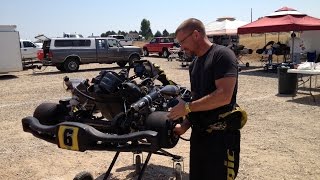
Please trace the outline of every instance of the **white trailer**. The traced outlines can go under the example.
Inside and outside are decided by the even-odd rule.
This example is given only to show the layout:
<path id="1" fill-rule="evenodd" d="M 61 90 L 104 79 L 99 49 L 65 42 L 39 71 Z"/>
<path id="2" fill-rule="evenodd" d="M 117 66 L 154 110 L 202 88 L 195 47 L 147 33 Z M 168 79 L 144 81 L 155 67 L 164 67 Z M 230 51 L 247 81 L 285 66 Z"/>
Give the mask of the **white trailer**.
<path id="1" fill-rule="evenodd" d="M 17 71 L 19 71 L 23 70 L 21 54 L 20 45 L 20 40 L 19 33 L 16 29 L 16 25 L 0 25 L 0 74 Z"/>

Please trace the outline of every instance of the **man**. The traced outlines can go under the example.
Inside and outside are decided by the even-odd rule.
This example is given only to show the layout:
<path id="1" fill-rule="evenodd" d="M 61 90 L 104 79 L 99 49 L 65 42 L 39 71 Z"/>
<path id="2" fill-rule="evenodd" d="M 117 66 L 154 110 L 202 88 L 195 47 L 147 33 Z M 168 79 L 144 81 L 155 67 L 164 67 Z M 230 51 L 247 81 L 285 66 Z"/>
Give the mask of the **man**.
<path id="1" fill-rule="evenodd" d="M 191 86 L 192 98 L 191 102 L 185 102 L 180 99 L 178 104 L 172 108 L 168 116 L 171 120 L 176 120 L 181 117 L 189 115 L 182 123 L 177 125 L 174 130 L 176 134 L 181 135 L 185 133 L 191 126 L 192 130 L 190 141 L 190 173 L 189 175 L 191 180 L 234 179 L 237 174 L 239 166 L 240 138 L 240 132 L 238 129 L 234 130 L 228 130 L 216 123 L 219 115 L 232 110 L 236 104 L 237 84 L 238 69 L 235 55 L 229 48 L 212 43 L 208 40 L 203 23 L 196 19 L 192 18 L 184 21 L 176 30 L 176 38 L 179 42 L 183 50 L 189 55 L 194 55 L 198 57 L 191 63 L 189 69 Z"/>
<path id="2" fill-rule="evenodd" d="M 292 56 L 292 58 L 291 58 L 293 63 L 296 64 L 300 64 L 301 62 L 301 54 L 304 50 L 305 49 L 303 40 L 295 36 L 297 35 L 293 32 L 291 34 L 291 37 L 288 42 L 288 46 L 290 47 L 290 52 Z"/>

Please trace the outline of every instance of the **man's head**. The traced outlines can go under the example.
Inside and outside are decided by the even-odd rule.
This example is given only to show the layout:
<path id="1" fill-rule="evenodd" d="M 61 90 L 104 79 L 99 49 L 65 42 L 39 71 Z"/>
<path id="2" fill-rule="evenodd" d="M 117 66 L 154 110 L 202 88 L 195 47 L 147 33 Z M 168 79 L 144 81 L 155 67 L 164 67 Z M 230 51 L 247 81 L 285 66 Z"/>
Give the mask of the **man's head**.
<path id="1" fill-rule="evenodd" d="M 293 31 L 291 34 L 291 38 L 295 38 L 296 36 L 296 35 Z"/>
<path id="2" fill-rule="evenodd" d="M 203 48 L 203 44 L 208 43 L 209 41 L 206 35 L 205 30 L 204 24 L 199 20 L 194 18 L 190 18 L 181 23 L 179 26 L 176 30 L 175 35 L 176 33 L 176 38 L 180 44 L 187 54 L 192 55 L 197 55 L 199 56 L 200 49 Z"/>

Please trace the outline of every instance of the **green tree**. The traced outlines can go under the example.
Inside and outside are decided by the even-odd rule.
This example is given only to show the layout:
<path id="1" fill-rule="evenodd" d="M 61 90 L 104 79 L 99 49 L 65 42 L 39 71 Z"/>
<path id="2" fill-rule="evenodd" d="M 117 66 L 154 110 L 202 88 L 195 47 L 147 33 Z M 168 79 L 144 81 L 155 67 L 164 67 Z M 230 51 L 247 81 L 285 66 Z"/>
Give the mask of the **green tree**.
<path id="1" fill-rule="evenodd" d="M 119 35 L 121 35 L 126 36 L 128 33 L 124 31 L 120 31 L 119 29 L 118 34 Z"/>
<path id="2" fill-rule="evenodd" d="M 131 29 L 129 32 L 130 33 L 138 33 L 136 30 L 132 31 Z"/>
<path id="3" fill-rule="evenodd" d="M 164 30 L 162 33 L 163 36 L 165 37 L 169 36 L 169 32 L 165 29 Z"/>
<path id="4" fill-rule="evenodd" d="M 101 36 L 102 37 L 107 37 L 107 36 L 116 34 L 116 32 L 114 31 L 107 31 L 106 33 L 102 33 Z"/>
<path id="5" fill-rule="evenodd" d="M 147 40 L 148 38 L 153 36 L 152 31 L 150 27 L 150 21 L 146 19 L 143 19 L 141 22 L 141 28 L 140 26 L 141 31 L 141 35 L 145 37 Z"/>
<path id="6" fill-rule="evenodd" d="M 162 35 L 160 31 L 157 31 L 154 36 L 157 37 L 161 37 Z"/>

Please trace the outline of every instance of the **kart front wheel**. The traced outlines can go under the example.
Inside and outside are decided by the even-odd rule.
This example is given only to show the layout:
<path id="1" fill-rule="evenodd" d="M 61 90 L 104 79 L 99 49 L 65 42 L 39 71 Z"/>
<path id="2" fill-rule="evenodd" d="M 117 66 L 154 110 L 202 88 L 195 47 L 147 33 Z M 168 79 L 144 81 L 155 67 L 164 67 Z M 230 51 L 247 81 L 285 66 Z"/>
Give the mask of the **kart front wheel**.
<path id="1" fill-rule="evenodd" d="M 40 124 L 47 125 L 55 125 L 59 123 L 64 119 L 65 115 L 67 115 L 67 111 L 60 105 L 55 103 L 42 103 L 36 108 L 33 114 L 33 117 L 37 118 L 39 120 Z"/>
<path id="2" fill-rule="evenodd" d="M 75 180 L 94 180 L 94 179 L 91 173 L 90 173 L 86 171 L 83 171 L 79 173 L 72 179 Z"/>

